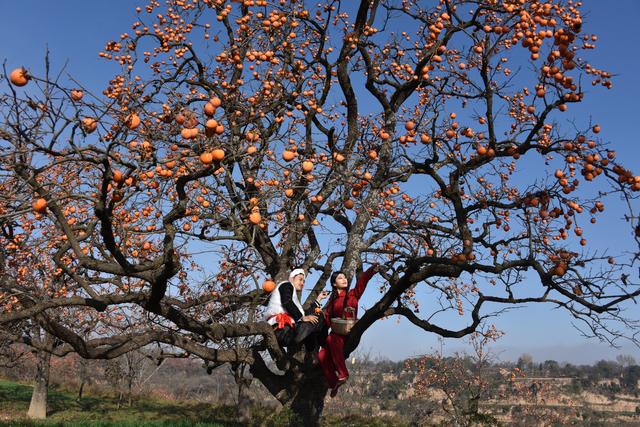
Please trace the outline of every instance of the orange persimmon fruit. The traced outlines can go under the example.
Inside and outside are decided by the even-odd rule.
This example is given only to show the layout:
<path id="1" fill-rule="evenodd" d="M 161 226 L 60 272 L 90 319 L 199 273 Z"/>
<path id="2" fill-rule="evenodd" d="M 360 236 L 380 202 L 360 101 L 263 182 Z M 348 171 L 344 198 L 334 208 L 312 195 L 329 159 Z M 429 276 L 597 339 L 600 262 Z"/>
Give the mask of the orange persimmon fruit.
<path id="1" fill-rule="evenodd" d="M 211 153 L 212 157 L 214 161 L 220 161 L 224 159 L 225 154 L 224 150 L 220 149 L 214 149 Z"/>
<path id="2" fill-rule="evenodd" d="M 24 67 L 20 67 L 13 70 L 10 74 L 10 80 L 13 85 L 20 87 L 25 86 L 28 82 L 30 78 L 27 71 Z"/>
<path id="3" fill-rule="evenodd" d="M 136 128 L 140 125 L 141 121 L 140 117 L 136 114 L 132 113 L 126 118 L 125 123 L 129 129 L 133 129 L 132 130 Z"/>
<path id="4" fill-rule="evenodd" d="M 74 101 L 76 102 L 81 100 L 84 94 L 82 90 L 74 89 L 70 91 L 70 98 Z"/>
<path id="5" fill-rule="evenodd" d="M 40 198 L 33 202 L 32 206 L 35 211 L 40 214 L 42 214 L 46 212 L 47 206 L 47 202 L 44 198 Z"/>
<path id="6" fill-rule="evenodd" d="M 263 291 L 264 291 L 268 293 L 272 292 L 275 288 L 276 287 L 276 283 L 272 280 L 268 279 L 263 282 L 262 287 Z"/>

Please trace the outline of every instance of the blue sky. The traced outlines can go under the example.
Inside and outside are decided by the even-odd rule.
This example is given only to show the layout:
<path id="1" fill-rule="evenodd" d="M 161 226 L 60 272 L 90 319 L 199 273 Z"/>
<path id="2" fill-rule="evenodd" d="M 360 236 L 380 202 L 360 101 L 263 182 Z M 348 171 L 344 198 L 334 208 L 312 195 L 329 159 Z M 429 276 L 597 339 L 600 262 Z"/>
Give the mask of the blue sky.
<path id="1" fill-rule="evenodd" d="M 99 1 L 73 0 L 47 1 L 24 0 L 20 2 L 5 2 L 0 17 L 0 60 L 7 61 L 8 70 L 24 65 L 41 75 L 45 48 L 49 49 L 54 71 L 67 64 L 67 72 L 76 77 L 86 86 L 101 89 L 117 70 L 114 63 L 102 60 L 97 56 L 107 40 L 115 39 L 122 32 L 130 31 L 130 24 L 135 21 L 134 8 L 137 2 L 126 0 Z M 608 91 L 604 89 L 592 90 L 584 103 L 571 107 L 566 114 L 567 119 L 592 116 L 602 127 L 602 139 L 611 142 L 626 166 L 637 172 L 640 168 L 640 142 L 638 136 L 640 87 L 638 46 L 640 46 L 640 32 L 634 30 L 640 13 L 640 2 L 635 0 L 619 0 L 612 2 L 597 0 L 585 0 L 583 10 L 587 11 L 584 26 L 599 37 L 597 48 L 592 57 L 597 65 L 616 74 L 613 89 Z M 507 313 L 496 320 L 496 326 L 507 333 L 496 346 L 504 359 L 514 359 L 523 352 L 530 352 L 536 360 L 555 359 L 582 363 L 604 358 L 613 358 L 620 352 L 634 355 L 640 361 L 640 352 L 634 348 L 612 349 L 591 340 L 585 340 L 571 325 L 571 319 L 566 313 L 542 306 L 524 308 Z M 429 336 L 402 321 L 392 318 L 378 323 L 365 334 L 359 352 L 396 359 L 426 352 L 437 345 L 436 337 Z M 620 249 L 627 237 L 611 238 L 621 232 L 627 232 L 628 228 L 613 228 L 622 213 L 609 210 L 607 222 L 612 224 L 592 237 L 597 246 Z M 378 294 L 371 289 L 361 300 L 361 305 L 367 307 Z M 446 343 L 446 349 L 457 350 L 463 346 L 460 341 Z M 633 305 L 628 307 L 639 317 L 640 309 Z"/>

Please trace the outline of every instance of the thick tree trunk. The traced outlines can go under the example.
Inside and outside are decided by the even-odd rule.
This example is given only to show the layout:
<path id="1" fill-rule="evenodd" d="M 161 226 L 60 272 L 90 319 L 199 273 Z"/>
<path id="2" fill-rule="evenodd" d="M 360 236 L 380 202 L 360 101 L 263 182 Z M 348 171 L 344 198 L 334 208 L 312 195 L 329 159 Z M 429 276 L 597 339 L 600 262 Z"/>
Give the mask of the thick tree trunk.
<path id="1" fill-rule="evenodd" d="M 278 401 L 295 414 L 298 419 L 291 425 L 318 426 L 324 407 L 324 401 L 328 388 L 320 367 L 311 368 L 311 361 L 304 362 L 305 353 L 296 354 L 295 361 L 291 361 L 293 366 L 288 369 L 284 375 L 276 374 L 269 369 L 260 355 L 256 352 L 255 362 L 251 366 L 251 372 L 254 378 L 258 379 L 272 394 Z"/>
<path id="2" fill-rule="evenodd" d="M 288 406 L 300 419 L 304 426 L 318 426 L 324 407 L 324 401 L 327 391 L 327 385 L 319 368 L 313 372 L 307 372 L 298 387 L 298 391 L 292 401 Z"/>
<path id="3" fill-rule="evenodd" d="M 237 405 L 238 409 L 238 417 L 239 421 L 246 423 L 250 422 L 252 418 L 251 410 L 252 402 L 248 392 L 250 384 L 250 381 L 245 379 L 241 379 L 241 381 L 238 385 L 238 393 L 237 397 L 238 403 Z"/>
<path id="4" fill-rule="evenodd" d="M 251 411 L 252 401 L 248 392 L 251 385 L 252 379 L 247 371 L 247 365 L 243 364 L 232 366 L 235 382 L 238 388 L 237 398 L 238 420 L 244 423 L 248 423 L 252 420 Z"/>
<path id="5" fill-rule="evenodd" d="M 27 414 L 28 418 L 39 419 L 45 419 L 47 414 L 47 408 L 48 390 L 50 367 L 50 363 L 51 353 L 42 350 L 37 352 L 37 368 L 34 387 L 30 404 Z"/>

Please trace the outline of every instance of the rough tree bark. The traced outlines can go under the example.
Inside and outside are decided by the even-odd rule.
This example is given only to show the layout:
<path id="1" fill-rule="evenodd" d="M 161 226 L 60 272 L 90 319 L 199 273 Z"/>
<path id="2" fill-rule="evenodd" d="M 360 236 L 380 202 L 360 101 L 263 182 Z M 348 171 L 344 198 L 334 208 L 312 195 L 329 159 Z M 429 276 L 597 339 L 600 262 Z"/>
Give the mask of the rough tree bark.
<path id="1" fill-rule="evenodd" d="M 307 372 L 295 385 L 297 389 L 295 396 L 287 406 L 298 416 L 305 426 L 319 426 L 320 420 L 324 407 L 324 400 L 327 393 L 327 386 L 321 371 L 322 370 L 318 369 L 311 372 Z"/>
<path id="2" fill-rule="evenodd" d="M 39 350 L 37 353 L 37 363 L 34 387 L 30 404 L 27 414 L 28 417 L 34 419 L 45 419 L 47 415 L 48 405 L 48 388 L 50 372 L 50 365 L 51 353 L 46 350 Z M 46 331 L 44 334 L 44 341 L 47 349 L 52 346 L 53 339 Z"/>
<path id="3" fill-rule="evenodd" d="M 246 376 L 246 365 L 242 364 L 242 365 L 233 367 L 234 379 L 238 388 L 237 398 L 238 420 L 241 422 L 250 422 L 252 417 L 251 410 L 252 400 L 248 392 L 252 382 L 252 378 Z"/>

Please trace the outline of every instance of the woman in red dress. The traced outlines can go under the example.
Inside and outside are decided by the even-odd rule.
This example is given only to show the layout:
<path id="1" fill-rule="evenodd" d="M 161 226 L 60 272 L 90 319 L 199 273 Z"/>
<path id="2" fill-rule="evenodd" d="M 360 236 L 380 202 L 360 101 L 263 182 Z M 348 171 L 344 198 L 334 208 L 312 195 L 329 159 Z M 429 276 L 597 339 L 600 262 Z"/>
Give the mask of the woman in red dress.
<path id="1" fill-rule="evenodd" d="M 378 264 L 375 264 L 359 276 L 354 289 L 349 290 L 349 284 L 344 273 L 340 271 L 334 272 L 331 277 L 332 293 L 324 311 L 326 324 L 331 327 L 331 318 L 351 317 L 348 315 L 344 316 L 347 307 L 347 315 L 352 310 L 351 318 L 357 318 L 358 303 L 370 279 L 378 271 Z M 338 334 L 332 331 L 326 339 L 326 343 L 319 353 L 318 358 L 328 384 L 331 389 L 331 397 L 335 396 L 340 386 L 346 382 L 349 376 L 344 357 L 344 344 L 346 336 Z"/>

